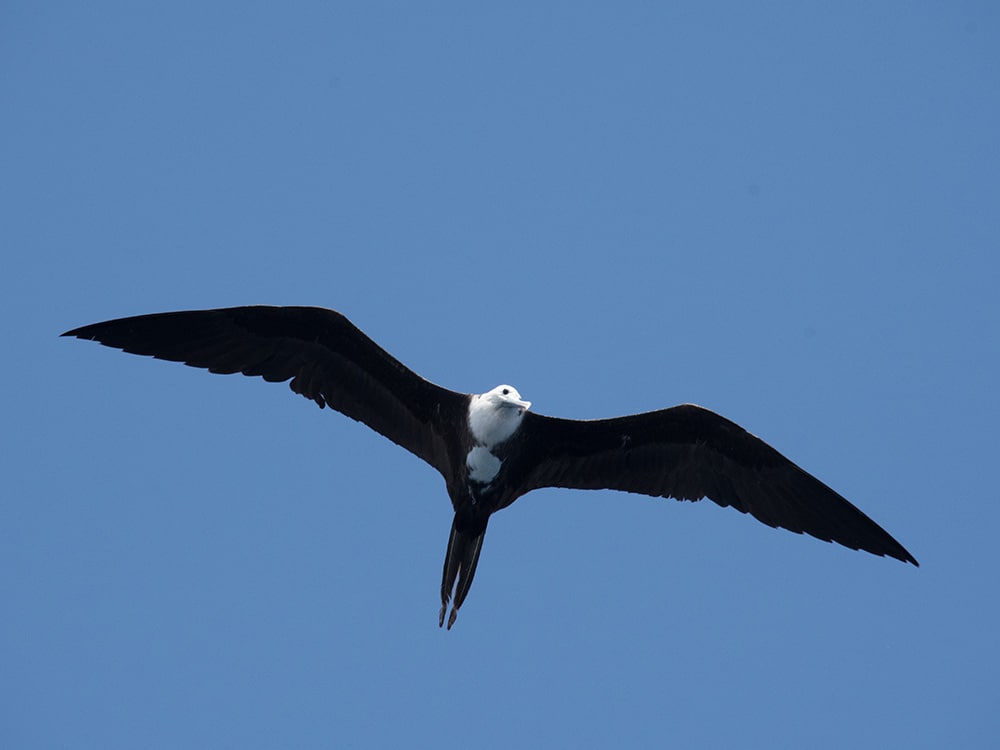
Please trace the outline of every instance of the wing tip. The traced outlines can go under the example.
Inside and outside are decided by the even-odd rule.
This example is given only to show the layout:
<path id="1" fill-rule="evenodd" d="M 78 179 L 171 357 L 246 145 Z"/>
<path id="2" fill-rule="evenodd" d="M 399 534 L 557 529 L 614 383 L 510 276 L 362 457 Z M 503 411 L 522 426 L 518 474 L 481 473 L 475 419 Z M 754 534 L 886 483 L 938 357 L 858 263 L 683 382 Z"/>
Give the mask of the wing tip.
<path id="1" fill-rule="evenodd" d="M 859 546 L 859 549 L 881 556 L 893 558 L 905 564 L 909 563 L 916 567 L 920 567 L 919 563 L 914 556 L 893 537 L 879 527 L 879 529 L 885 537 L 883 544 L 867 547 Z"/>
<path id="2" fill-rule="evenodd" d="M 849 544 L 845 544 L 837 540 L 829 540 L 842 545 L 882 557 L 894 559 L 906 564 L 911 564 L 915 567 L 919 568 L 920 564 L 913 555 L 893 538 L 890 537 L 891 545 L 875 547 Z"/>
<path id="3" fill-rule="evenodd" d="M 915 567 L 919 568 L 920 564 L 913 555 L 903 548 L 902 551 L 904 556 L 895 557 L 905 564 L 908 563 L 912 564 Z"/>

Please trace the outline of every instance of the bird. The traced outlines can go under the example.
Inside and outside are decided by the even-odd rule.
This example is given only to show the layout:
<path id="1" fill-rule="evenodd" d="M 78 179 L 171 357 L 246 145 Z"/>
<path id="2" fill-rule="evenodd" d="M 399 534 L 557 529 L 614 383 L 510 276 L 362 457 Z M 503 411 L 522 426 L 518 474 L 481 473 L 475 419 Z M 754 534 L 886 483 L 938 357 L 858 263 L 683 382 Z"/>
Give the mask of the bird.
<path id="1" fill-rule="evenodd" d="M 529 492 L 540 488 L 607 489 L 687 501 L 707 499 L 750 515 L 765 524 L 919 566 L 918 562 L 897 540 L 846 499 L 741 426 L 708 409 L 690 403 L 608 419 L 575 420 L 542 415 L 512 386 L 503 384 L 482 393 L 459 393 L 422 378 L 388 353 L 339 312 L 321 307 L 259 305 L 141 315 L 99 322 L 62 333 L 132 353 L 182 363 L 214 373 L 258 376 L 269 382 L 288 382 L 292 391 L 362 423 L 423 460 L 442 474 L 454 512 L 443 568 L 438 625 L 452 628 L 473 582 L 490 516 Z"/>

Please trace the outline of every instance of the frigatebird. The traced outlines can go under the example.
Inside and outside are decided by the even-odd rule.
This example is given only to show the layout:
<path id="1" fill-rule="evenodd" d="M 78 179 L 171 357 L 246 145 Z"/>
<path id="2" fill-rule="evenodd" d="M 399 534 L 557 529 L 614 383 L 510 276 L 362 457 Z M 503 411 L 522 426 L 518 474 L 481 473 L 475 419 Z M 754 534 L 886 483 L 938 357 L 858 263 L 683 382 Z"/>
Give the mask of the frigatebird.
<path id="1" fill-rule="evenodd" d="M 763 523 L 917 565 L 916 559 L 895 539 L 850 502 L 742 427 L 710 410 L 690 404 L 609 419 L 575 420 L 538 415 L 512 385 L 501 385 L 478 395 L 446 389 L 416 375 L 335 310 L 313 307 L 245 306 L 221 309 L 162 313 L 118 319 L 81 327 L 61 335 L 93 340 L 127 352 L 186 364 L 222 374 L 240 373 L 273 382 L 289 381 L 291 389 L 323 407 L 328 406 L 364 424 L 426 461 L 442 474 L 455 512 L 443 569 L 439 626 L 444 624 L 449 601 L 454 596 L 447 625 L 450 630 L 472 584 L 490 515 L 538 488 L 607 489 L 694 501 L 705 498 L 750 514 Z"/>

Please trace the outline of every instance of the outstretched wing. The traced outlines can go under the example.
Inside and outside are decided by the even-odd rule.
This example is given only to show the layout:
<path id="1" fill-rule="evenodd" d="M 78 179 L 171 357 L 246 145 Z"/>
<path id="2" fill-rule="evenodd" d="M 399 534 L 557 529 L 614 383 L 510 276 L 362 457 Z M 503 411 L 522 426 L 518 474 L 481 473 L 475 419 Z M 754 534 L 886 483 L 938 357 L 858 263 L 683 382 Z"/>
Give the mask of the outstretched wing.
<path id="1" fill-rule="evenodd" d="M 692 404 L 608 420 L 578 421 L 526 413 L 522 433 L 535 444 L 524 453 L 543 456 L 533 467 L 524 467 L 526 479 L 518 494 L 543 487 L 590 489 L 604 488 L 691 501 L 707 497 L 721 506 L 731 506 L 767 524 L 879 555 L 917 564 L 915 558 L 889 534 L 847 500 L 755 436 L 724 417 Z"/>
<path id="2" fill-rule="evenodd" d="M 182 363 L 222 374 L 240 373 L 274 382 L 290 380 L 291 389 L 323 406 L 328 406 L 368 426 L 423 459 L 445 474 L 449 468 L 443 428 L 467 408 L 468 396 L 440 387 L 418 376 L 376 344 L 340 313 L 324 308 L 251 306 L 211 310 L 163 313 L 119 319 L 81 327 L 61 335 L 93 340 L 129 352 Z"/>

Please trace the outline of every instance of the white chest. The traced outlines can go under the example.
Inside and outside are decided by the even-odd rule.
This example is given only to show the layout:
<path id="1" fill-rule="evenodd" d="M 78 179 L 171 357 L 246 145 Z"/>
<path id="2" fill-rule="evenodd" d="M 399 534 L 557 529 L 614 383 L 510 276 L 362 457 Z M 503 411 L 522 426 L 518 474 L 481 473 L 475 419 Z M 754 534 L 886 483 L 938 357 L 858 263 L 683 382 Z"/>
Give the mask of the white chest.
<path id="1" fill-rule="evenodd" d="M 469 479 L 478 483 L 487 484 L 495 480 L 503 461 L 492 452 L 496 446 L 509 439 L 516 431 L 520 425 L 524 409 L 512 408 L 487 394 L 482 396 L 474 396 L 469 404 L 468 421 L 474 444 L 466 456 L 466 463 Z"/>
<path id="2" fill-rule="evenodd" d="M 476 396 L 471 399 L 468 415 L 469 426 L 476 444 L 492 447 L 510 438 L 520 425 L 522 414 L 519 410 L 496 405 L 488 399 L 481 396 Z"/>

